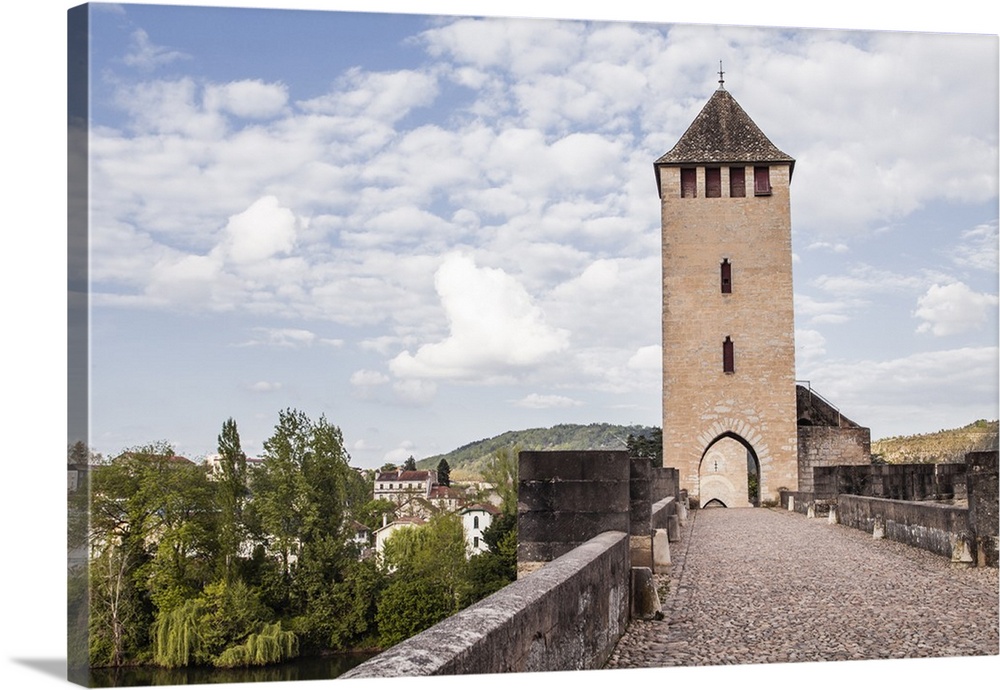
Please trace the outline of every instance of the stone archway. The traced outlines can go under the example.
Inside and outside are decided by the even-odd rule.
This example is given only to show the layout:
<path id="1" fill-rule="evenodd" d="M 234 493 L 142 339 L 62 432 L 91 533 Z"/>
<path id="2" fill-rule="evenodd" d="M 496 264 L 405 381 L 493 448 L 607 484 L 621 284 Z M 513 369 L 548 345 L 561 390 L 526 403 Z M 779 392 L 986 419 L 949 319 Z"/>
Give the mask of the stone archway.
<path id="1" fill-rule="evenodd" d="M 731 432 L 727 432 L 714 439 L 706 446 L 698 466 L 698 491 L 699 501 L 702 506 L 717 505 L 724 507 L 751 507 L 759 505 L 759 491 L 760 463 L 753 448 L 745 439 Z"/>

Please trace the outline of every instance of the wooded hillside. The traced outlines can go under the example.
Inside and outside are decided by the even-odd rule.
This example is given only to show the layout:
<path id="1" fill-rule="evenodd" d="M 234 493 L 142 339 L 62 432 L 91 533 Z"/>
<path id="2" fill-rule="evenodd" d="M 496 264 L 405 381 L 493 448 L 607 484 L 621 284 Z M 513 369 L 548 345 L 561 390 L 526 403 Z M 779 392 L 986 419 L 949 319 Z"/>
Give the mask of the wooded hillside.
<path id="1" fill-rule="evenodd" d="M 646 436 L 654 432 L 654 427 L 635 425 L 619 425 L 596 423 L 587 425 L 564 424 L 546 428 L 536 428 L 518 431 L 509 431 L 494 437 L 467 444 L 446 454 L 429 457 L 416 463 L 419 469 L 435 469 L 442 458 L 446 460 L 451 469 L 452 477 L 462 479 L 479 476 L 486 461 L 499 448 L 519 446 L 521 450 L 625 450 L 628 435 Z"/>
<path id="2" fill-rule="evenodd" d="M 963 462 L 965 453 L 972 451 L 998 450 L 998 421 L 979 420 L 964 427 L 917 435 L 891 437 L 872 441 L 871 448 L 873 458 L 878 455 L 886 462 L 894 464 L 911 463 L 942 463 Z"/>

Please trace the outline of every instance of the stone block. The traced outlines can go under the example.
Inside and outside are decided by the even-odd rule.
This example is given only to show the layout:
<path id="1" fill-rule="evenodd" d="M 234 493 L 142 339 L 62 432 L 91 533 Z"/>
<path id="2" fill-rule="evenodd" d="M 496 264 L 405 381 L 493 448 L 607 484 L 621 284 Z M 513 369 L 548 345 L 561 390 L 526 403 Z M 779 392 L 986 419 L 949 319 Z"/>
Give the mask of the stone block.
<path id="1" fill-rule="evenodd" d="M 557 477 L 564 480 L 628 481 L 630 477 L 629 457 L 627 451 L 522 451 L 519 455 L 519 481 L 547 480 Z"/>
<path id="2" fill-rule="evenodd" d="M 654 530 L 652 541 L 653 547 L 653 573 L 662 574 L 668 573 L 671 563 L 671 554 L 667 530 L 663 529 Z"/>
<path id="3" fill-rule="evenodd" d="M 630 555 L 630 560 L 632 567 L 643 567 L 652 568 L 654 564 L 653 551 L 652 535 L 648 533 L 644 536 L 639 536 L 631 535 L 629 539 Z"/>
<path id="4" fill-rule="evenodd" d="M 656 589 L 651 568 L 645 567 L 632 567 L 631 572 L 631 614 L 633 619 L 644 620 L 662 619 L 661 604 Z"/>
<path id="5" fill-rule="evenodd" d="M 674 542 L 680 541 L 679 519 L 678 515 L 670 515 L 667 519 L 667 529 L 666 529 L 669 541 Z"/>
<path id="6" fill-rule="evenodd" d="M 520 541 L 580 543 L 592 538 L 605 531 L 620 531 L 629 533 L 629 513 L 540 512 L 519 512 L 518 521 L 518 537 Z"/>
<path id="7" fill-rule="evenodd" d="M 628 512 L 630 508 L 630 500 L 624 482 L 594 480 L 590 481 L 566 480 L 559 478 L 542 480 L 523 480 L 519 481 L 518 496 L 519 508 L 527 512 L 547 511 L 558 512 L 592 512 L 599 511 L 611 513 Z"/>

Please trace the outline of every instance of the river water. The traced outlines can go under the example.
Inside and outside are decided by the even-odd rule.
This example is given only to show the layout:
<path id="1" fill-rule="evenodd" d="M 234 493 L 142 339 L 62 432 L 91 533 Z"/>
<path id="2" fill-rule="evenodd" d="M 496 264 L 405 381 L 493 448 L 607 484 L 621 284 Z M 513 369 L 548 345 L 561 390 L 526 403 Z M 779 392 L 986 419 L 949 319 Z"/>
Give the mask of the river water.
<path id="1" fill-rule="evenodd" d="M 101 668 L 89 669 L 89 687 L 115 687 L 228 683 L 333 679 L 375 655 L 375 653 L 351 653 L 299 659 L 283 664 L 261 667 L 230 669 L 220 669 L 209 667 L 170 669 L 155 667 Z"/>

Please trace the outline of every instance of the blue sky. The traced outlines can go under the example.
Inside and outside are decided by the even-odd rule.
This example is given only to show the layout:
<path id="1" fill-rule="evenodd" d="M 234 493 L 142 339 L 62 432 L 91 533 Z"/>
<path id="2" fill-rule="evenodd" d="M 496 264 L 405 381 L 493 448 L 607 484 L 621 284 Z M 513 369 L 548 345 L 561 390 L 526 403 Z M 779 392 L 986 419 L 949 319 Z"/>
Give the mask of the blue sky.
<path id="1" fill-rule="evenodd" d="M 775 144 L 797 159 L 792 195 L 797 374 L 878 437 L 930 431 L 997 416 L 997 40 L 988 36 L 731 27 L 615 21 L 571 21 L 96 4 L 92 13 L 91 152 L 92 446 L 106 454 L 162 438 L 191 458 L 212 452 L 222 421 L 235 417 L 247 452 L 258 455 L 282 408 L 294 407 L 340 426 L 355 464 L 368 467 L 442 452 L 511 429 L 588 422 L 660 424 L 659 214 L 651 162 L 672 146 L 716 87 L 721 59 L 728 89 Z"/>
<path id="2" fill-rule="evenodd" d="M 996 220 L 997 54 L 969 55 L 961 37 L 952 37 L 941 58 L 930 47 L 913 54 L 882 48 L 874 56 L 839 35 L 830 43 L 790 47 L 782 41 L 804 34 L 786 30 L 765 32 L 742 53 L 711 33 L 670 53 L 683 75 L 660 80 L 645 94 L 659 109 L 623 156 L 634 155 L 636 172 L 616 188 L 633 203 L 625 240 L 599 258 L 640 263 L 657 241 L 651 161 L 664 152 L 715 87 L 716 61 L 726 60 L 727 86 L 776 144 L 798 159 L 792 191 L 801 374 L 877 435 L 935 429 L 996 414 L 996 351 Z M 65 120 L 65 13 L 73 2 L 40 0 L 20 5 L 0 27 L 7 105 L 0 115 L 5 127 L 7 242 L 0 258 L 5 299 L 5 410 L 10 499 L 3 502 L 5 524 L 33 526 L 8 531 L 7 552 L 30 555 L 30 566 L 4 569 L 5 609 L 18 623 L 5 641 L 4 677 L 19 687 L 63 687 L 65 650 L 63 593 L 65 580 L 62 466 L 66 401 Z M 322 342 L 358 336 L 330 322 L 254 319 L 245 310 L 187 312 L 139 305 L 94 308 L 120 346 L 122 368 L 141 370 L 134 357 L 147 356 L 145 377 L 118 386 L 138 409 L 115 421 L 107 392 L 101 419 L 114 421 L 101 452 L 165 437 L 193 456 L 211 451 L 224 418 L 232 414 L 258 449 L 285 404 L 328 415 L 355 445 L 370 426 L 381 429 L 381 448 L 368 453 L 352 450 L 355 459 L 370 464 L 409 440 L 420 455 L 423 429 L 456 429 L 458 425 L 430 425 L 428 409 L 389 403 L 392 356 L 443 340 L 450 332 L 433 280 L 426 278 L 414 323 L 437 330 L 427 335 L 413 328 L 413 342 L 330 373 L 337 346 Z M 997 11 L 976 0 L 908 6 L 905 13 L 858 0 L 829 3 L 651 3 L 646 0 L 568 4 L 544 0 L 470 3 L 466 0 L 297 0 L 294 6 L 458 15 L 472 11 L 495 15 L 775 26 L 998 33 Z M 118 53 L 102 56 L 125 86 L 189 74 L 201 84 L 249 80 L 286 83 L 290 105 L 328 93 L 340 73 L 271 73 L 287 50 L 273 52 L 266 63 L 244 71 L 221 51 L 227 32 L 203 36 L 200 48 L 159 34 L 157 25 L 119 24 Z M 453 401 L 438 417 L 450 415 L 469 428 L 458 440 L 438 439 L 437 446 L 461 443 L 511 427 L 603 418 L 606 408 L 522 408 L 507 403 L 535 394 L 590 401 L 578 390 L 539 385 L 520 389 L 439 383 L 436 400 Z M 996 674 L 998 656 L 903 663 L 892 661 L 824 665 L 824 676 L 869 682 L 873 676 L 918 687 L 938 687 L 971 668 Z M 187 246 L 174 234 L 166 246 L 207 257 L 230 221 L 270 191 L 299 218 L 316 213 L 280 190 L 253 185 L 252 170 L 237 167 L 228 178 L 247 186 L 232 203 L 212 189 L 187 199 L 216 198 L 203 244 Z M 814 664 L 630 671 L 633 680 L 699 683 L 815 681 Z M 561 243 L 551 241 L 552 258 L 517 268 L 524 249 L 507 261 L 476 246 L 478 268 L 502 268 L 533 295 L 551 325 L 570 329 L 571 344 L 582 336 L 569 323 L 573 311 L 550 306 L 557 296 L 543 281 Z M 132 31 L 145 29 L 150 45 L 191 55 L 145 74 L 124 64 Z M 429 61 L 426 47 L 362 42 L 351 53 L 372 45 L 362 70 L 395 71 L 399 56 Z M 149 288 L 125 252 L 117 279 L 97 286 L 110 295 L 141 297 Z M 356 399 L 349 379 L 358 370 L 384 374 L 355 379 L 386 399 L 361 406 L 357 417 L 345 416 Z M 227 384 L 209 367 L 182 383 L 177 372 L 200 361 L 241 372 Z M 121 128 L 122 143 L 139 132 L 125 129 L 125 113 L 94 107 L 105 128 Z M 256 400 L 245 387 L 262 382 L 283 383 L 284 398 Z M 282 373 L 302 359 L 317 375 L 295 384 Z M 411 271 L 405 262 L 383 272 L 402 278 L 413 273 L 434 276 L 435 265 Z M 849 194 L 823 195 L 823 183 L 861 182 Z M 444 98 L 409 111 L 408 118 L 426 117 L 443 109 Z M 198 409 L 196 424 L 172 411 L 179 400 Z M 657 345 L 647 322 L 631 347 Z M 646 391 L 638 399 L 658 418 L 654 392 Z M 655 289 L 640 300 L 644 314 L 656 309 Z M 253 0 L 217 0 L 220 5 L 281 5 Z M 547 675 L 520 678 L 528 687 L 552 682 Z M 295 327 L 316 335 L 311 348 L 302 346 L 310 336 L 277 330 Z M 483 687 L 507 686 L 510 679 L 481 677 Z M 392 325 L 365 337 L 401 337 Z M 299 389 L 322 391 L 330 400 L 308 399 Z M 378 281 L 361 282 L 351 292 L 375 291 Z M 333 43 L 315 59 L 333 60 L 338 51 Z M 232 347 L 273 336 L 275 345 Z M 950 296 L 955 324 L 941 317 Z M 211 65 L 228 65 L 233 73 L 211 75 Z M 580 124 L 579 132 L 618 133 Z M 529 130 L 543 123 L 523 120 L 516 129 Z M 442 95 L 461 89 L 442 79 Z M 94 369 L 116 370 L 106 356 Z M 551 197 L 569 203 L 576 199 L 564 191 Z M 391 126 L 411 128 L 416 119 L 402 119 Z M 256 365 L 238 359 L 256 349 Z M 161 338 L 170 345 L 145 356 Z M 992 163 L 968 165 L 982 153 Z M 158 364 L 166 358 L 178 363 L 165 370 Z M 608 340 L 609 351 L 629 348 Z M 571 251 L 559 256 L 573 268 Z M 621 325 L 604 317 L 593 324 Z"/>

